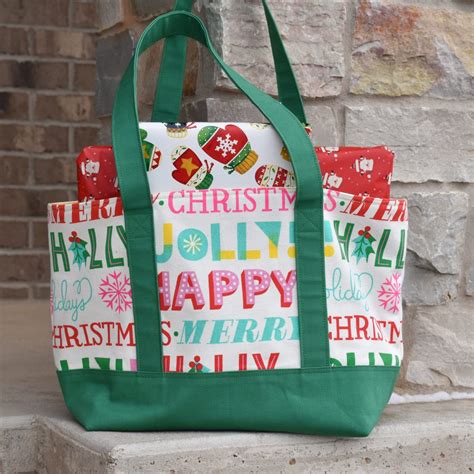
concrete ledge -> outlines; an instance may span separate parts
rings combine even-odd
[[[1,472],[40,472],[57,473],[96,472],[119,473],[146,472],[243,472],[254,471],[263,472],[310,471],[341,472],[345,471],[358,472],[416,472],[437,470],[460,473],[474,467],[473,440],[472,441],[474,402],[466,401],[388,406],[381,422],[369,438],[353,439],[341,439],[269,433],[189,432],[131,433],[103,432],[87,432],[67,415],[58,417],[36,416],[5,417],[0,422],[0,438]]]
[[[132,433],[86,432],[72,418],[64,406],[55,374],[50,347],[50,327],[47,302],[22,303],[8,304],[4,302],[0,306],[0,370],[1,374],[0,435],[0,473],[26,472],[71,473],[196,472],[335,472],[431,472],[437,470],[449,473],[469,472],[469,468],[474,469],[473,428],[474,400],[462,400],[434,403],[392,405],[387,408],[379,424],[370,437],[359,439],[341,439],[268,433],[188,432]]]

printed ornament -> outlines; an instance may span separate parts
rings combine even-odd
[[[222,128],[217,126],[206,126],[201,129],[198,135],[198,142],[201,148],[213,159],[223,164],[225,169],[230,173],[236,171],[240,174],[244,174],[251,169],[258,160],[258,156],[252,148],[244,131],[231,123]]]
[[[160,150],[152,143],[145,140],[148,134],[146,130],[140,129],[140,135],[142,143],[142,151],[146,166],[146,170],[148,171],[156,169],[159,166],[162,154]]]
[[[294,173],[276,165],[268,164],[259,167],[255,174],[255,179],[258,185],[264,187],[296,187],[296,182]]]
[[[69,242],[71,242],[69,249],[73,254],[73,264],[78,264],[79,270],[84,263],[85,266],[87,259],[90,255],[86,249],[87,242],[78,237],[77,232],[73,231],[69,238]]]
[[[178,182],[196,189],[208,189],[211,185],[213,181],[213,177],[211,173],[213,165],[205,161],[204,165],[195,152],[186,146],[178,146],[172,153],[171,157],[173,164],[176,169],[172,173],[172,177]]]
[[[364,257],[367,263],[370,254],[376,254],[372,246],[373,242],[376,240],[370,233],[371,228],[367,225],[363,230],[359,230],[357,237],[352,241],[355,245],[352,255],[356,257],[356,264]]]
[[[194,122],[189,123],[183,122],[177,122],[173,123],[165,123],[167,135],[172,138],[182,138],[186,137],[188,133],[188,129],[197,128]]]

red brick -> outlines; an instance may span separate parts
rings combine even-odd
[[[98,17],[97,13],[96,2],[94,1],[74,1],[73,3],[72,22],[72,26],[76,27],[85,28],[97,28],[97,21]]]
[[[0,221],[0,248],[28,248],[28,222],[8,221]]]
[[[51,294],[51,289],[49,284],[44,286],[37,285],[33,286],[33,298],[38,299],[49,299]]]
[[[0,53],[5,54],[10,54],[21,55],[29,53],[28,42],[28,30],[23,28],[18,28],[1,26],[0,29]]]
[[[0,92],[0,119],[28,119],[29,101],[28,94],[24,93],[8,92]]]
[[[94,100],[92,96],[70,95],[62,95],[58,96],[48,95],[38,95],[36,99],[35,114],[35,119],[49,119],[58,121],[75,122],[93,121],[94,117]]]
[[[94,59],[95,55],[95,34],[87,33],[71,30],[62,31],[58,30],[40,30],[35,32],[34,48],[35,54],[42,56],[46,56],[63,57],[81,59]]]
[[[97,144],[98,140],[98,135],[99,129],[91,127],[78,127],[74,129],[74,152],[79,153],[85,146],[89,146]]]
[[[68,152],[68,127],[52,126],[46,127],[42,126],[38,126],[11,124],[0,124],[0,149],[6,150],[36,152]]]
[[[75,159],[71,157],[58,157],[56,158],[38,158],[33,161],[34,177],[35,184],[70,184],[76,182],[76,172]]]
[[[68,22],[68,0],[36,0],[32,1],[18,0],[2,0],[0,3],[0,23],[5,23],[10,24],[17,23],[22,24],[41,25],[66,26]]]
[[[39,62],[25,61],[7,60],[0,62],[0,86],[51,90],[68,87],[68,66],[66,63],[54,62]]]
[[[26,157],[1,156],[0,159],[0,184],[21,185],[27,183],[28,179],[29,159]]]
[[[95,91],[96,77],[96,64],[74,64],[74,89],[80,91]]]
[[[34,281],[45,282],[49,281],[49,254],[33,254],[29,255],[19,254],[17,255],[0,255],[0,281],[5,282],[15,282]]]
[[[13,299],[27,299],[29,295],[28,287],[24,286],[19,287],[15,286],[10,286],[0,285],[0,300]]]
[[[32,235],[33,239],[32,242],[34,248],[48,248],[48,235],[47,220],[39,222],[33,222]]]
[[[41,190],[13,188],[0,188],[0,215],[5,216],[34,216],[45,217],[47,214],[47,204],[51,202],[57,202],[70,200],[69,199],[67,190],[57,189]]]

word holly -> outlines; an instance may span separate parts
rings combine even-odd
[[[344,365],[348,366],[365,365],[373,366],[378,365],[400,367],[400,356],[394,354],[381,352],[372,352],[362,353],[348,352],[345,354],[346,360],[334,358],[330,358],[330,362],[333,367],[339,367]],[[381,360],[379,363],[377,359]]]
[[[370,254],[374,254],[374,266],[377,267],[403,269],[405,264],[406,230],[402,229],[398,232],[391,229],[384,229],[378,238],[376,242],[370,233],[362,231],[362,235],[358,235],[356,239],[352,240],[352,236],[355,232],[355,227],[353,223],[344,223],[336,219],[333,224],[336,239],[338,240],[342,260],[350,261],[351,256],[355,256],[357,264],[362,258],[358,253],[360,245],[367,241],[366,247],[362,247],[362,253],[365,257],[363,261],[368,261]],[[395,240],[397,247],[396,259],[390,259],[385,255],[387,247],[391,247],[391,240]],[[351,253],[349,246],[352,241],[354,245],[354,249]],[[363,243],[358,241],[364,239]],[[372,245],[376,247],[374,251]],[[365,238],[366,234],[370,237]],[[365,228],[370,230],[370,227]]]
[[[126,238],[124,226],[120,225],[118,226],[108,226],[106,229],[105,244],[102,252],[104,257],[99,258],[98,241],[96,229],[92,228],[88,229],[88,236],[90,244],[90,251],[87,259],[83,263],[91,270],[102,268],[104,267],[104,260],[107,268],[118,267],[122,267],[125,263],[124,258],[115,256],[115,241],[119,241],[125,250]],[[51,259],[52,261],[53,272],[60,272],[59,261],[62,262],[63,271],[68,272],[71,270],[71,264],[63,233],[61,232],[50,232]],[[121,254],[126,254],[124,250]]]
[[[281,354],[277,352],[269,354],[267,361],[261,353],[251,353],[253,354],[241,353],[236,355],[239,371],[256,370],[271,370],[275,368]],[[163,366],[164,372],[176,372],[180,373],[184,372],[185,362],[185,358],[182,354],[174,357],[167,355],[163,356]],[[212,363],[207,372],[220,372],[224,371],[224,367],[229,362],[235,362],[228,357],[225,358],[223,354],[215,354],[212,359]],[[195,373],[204,372],[202,363],[199,356],[195,356],[192,361],[188,363]]]

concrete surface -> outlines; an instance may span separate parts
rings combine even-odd
[[[380,423],[369,438],[357,439],[341,439],[281,434],[253,433],[172,432],[140,433],[85,432],[70,416],[63,404],[56,379],[49,347],[49,321],[46,303],[8,303],[2,302],[0,310],[0,364],[1,386],[0,449],[0,472],[79,473],[87,472],[110,473],[155,472],[350,472],[471,472],[474,468],[473,417],[474,401],[462,400],[438,403],[392,405],[387,408]]]

